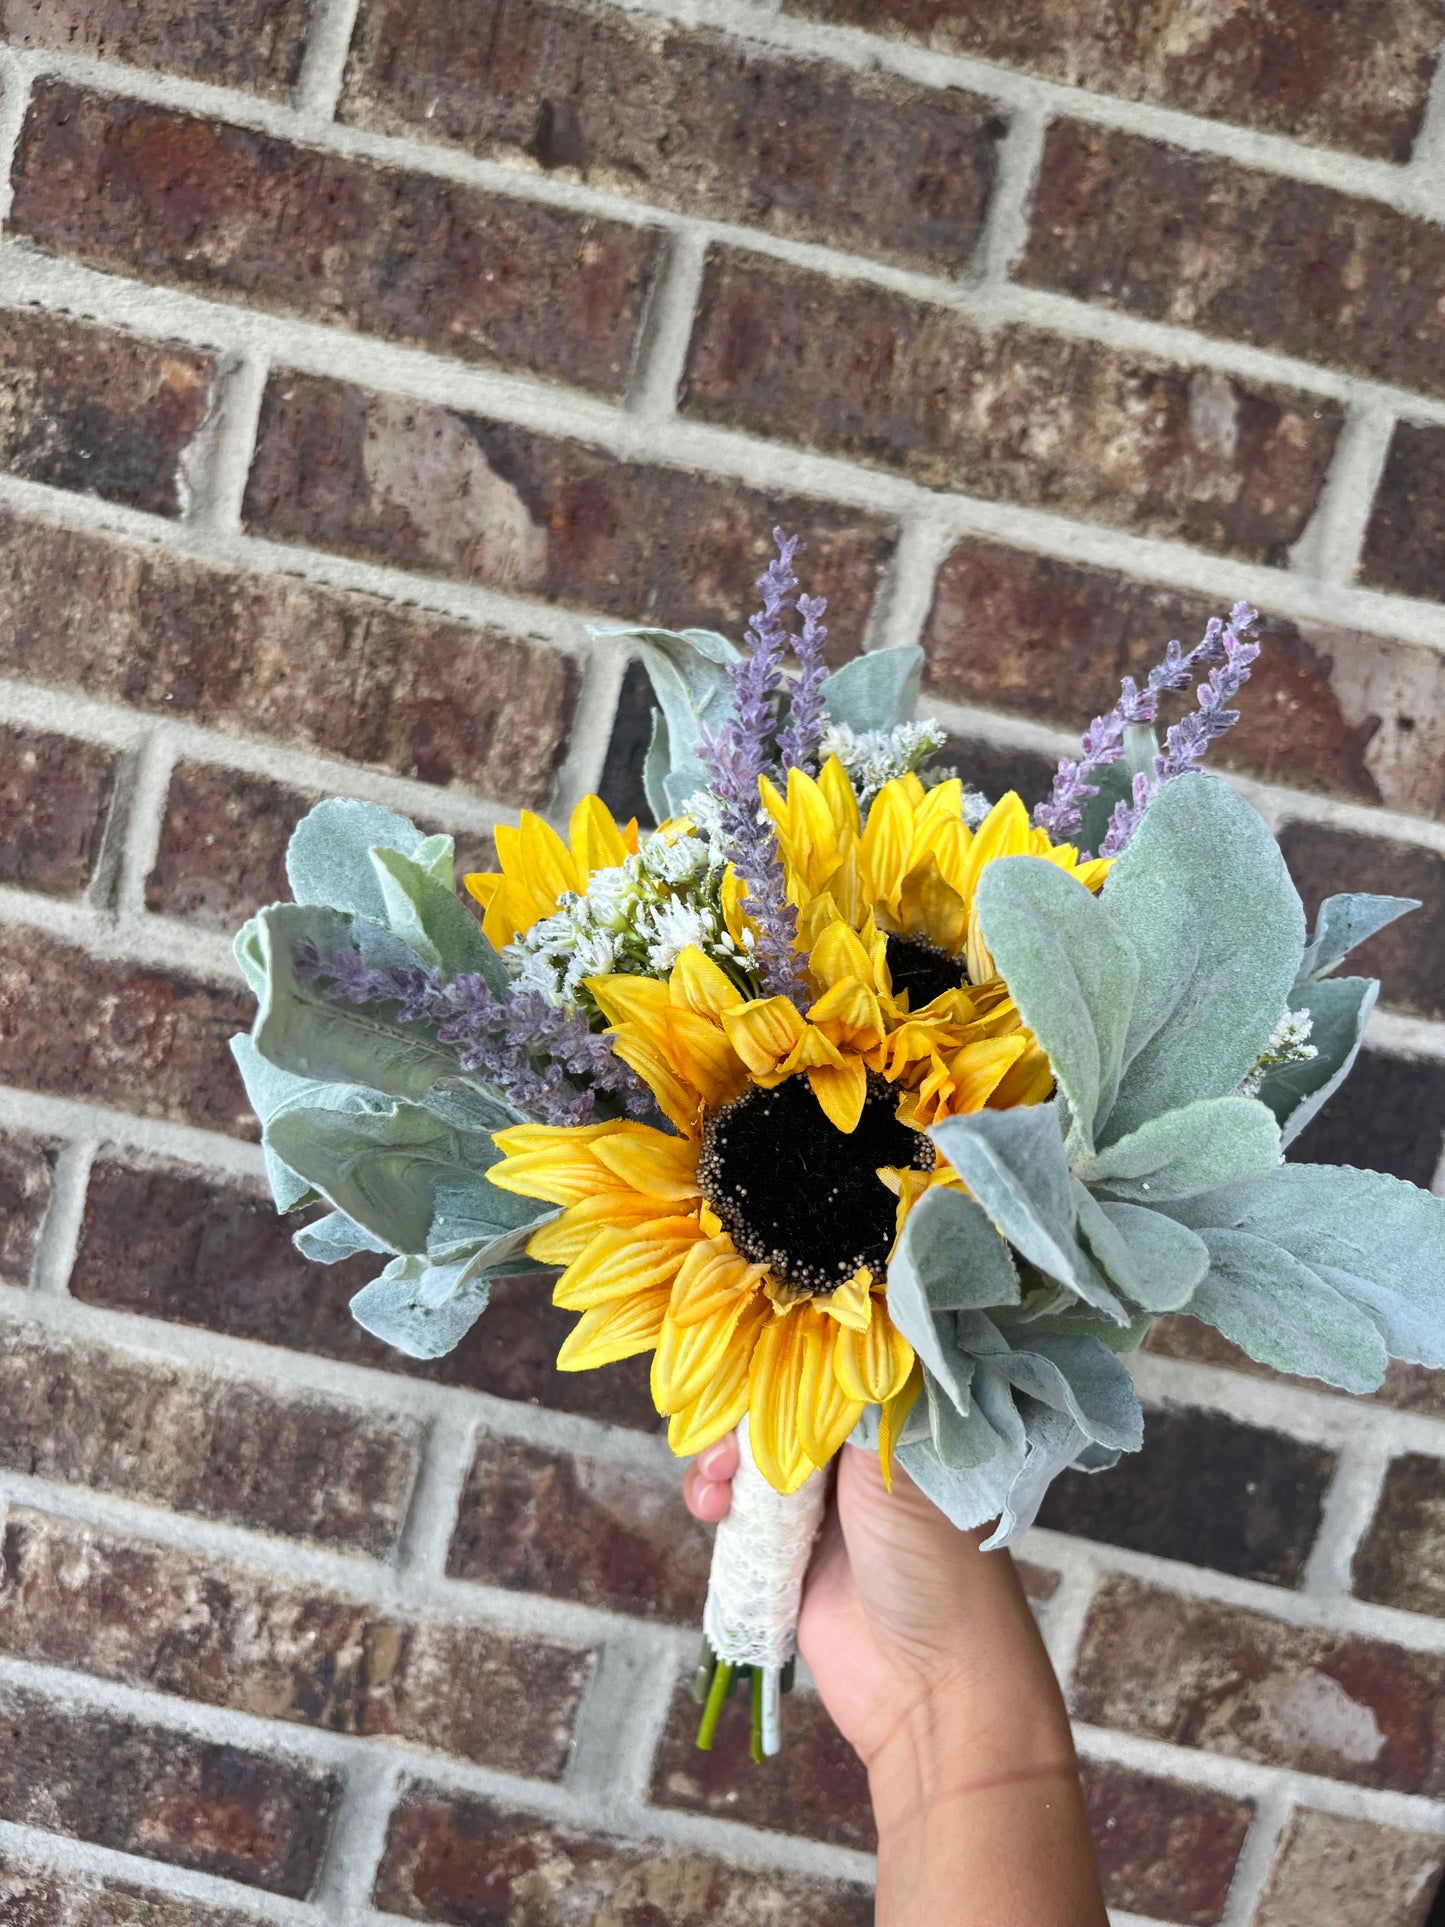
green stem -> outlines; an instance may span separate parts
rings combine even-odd
[[[750,1757],[755,1764],[762,1764],[764,1760],[762,1725],[762,1713],[764,1670],[761,1666],[753,1668],[751,1680],[751,1714]]]
[[[693,1678],[692,1687],[693,1697],[698,1704],[705,1705],[709,1694],[717,1661],[708,1641],[704,1638],[697,1666]]]
[[[729,1693],[734,1671],[733,1665],[719,1662],[714,1674],[698,1734],[697,1745],[700,1750],[712,1750],[723,1705]]]

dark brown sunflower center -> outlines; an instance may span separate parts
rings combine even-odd
[[[872,1073],[861,1117],[853,1133],[844,1133],[829,1121],[802,1074],[793,1076],[771,1091],[755,1088],[708,1118],[697,1172],[703,1192],[738,1251],[752,1262],[768,1264],[780,1284],[826,1295],[865,1265],[881,1276],[895,1235],[897,1200],[875,1174],[881,1165],[932,1170],[936,1158],[928,1138],[897,1121],[898,1092]]]
[[[915,1012],[947,991],[961,988],[968,981],[964,959],[922,939],[891,934],[886,937],[886,957],[894,994],[908,993],[911,1010]]]

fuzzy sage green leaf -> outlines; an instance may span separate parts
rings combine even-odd
[[[1198,1101],[1149,1120],[1090,1159],[1075,1165],[1075,1175],[1091,1187],[1103,1188],[1121,1199],[1158,1204],[1215,1190],[1222,1185],[1265,1174],[1278,1165],[1281,1149],[1279,1125],[1266,1105],[1254,1099],[1231,1095]]]

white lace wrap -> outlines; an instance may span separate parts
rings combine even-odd
[[[717,1529],[703,1622],[704,1635],[719,1661],[780,1671],[796,1652],[796,1628],[803,1582],[825,1502],[826,1479],[815,1473],[794,1495],[781,1495],[766,1482],[753,1459],[745,1418],[738,1428],[739,1464],[732,1486],[732,1509]]]

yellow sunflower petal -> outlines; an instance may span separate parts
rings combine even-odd
[[[806,1071],[812,1091],[825,1114],[838,1130],[850,1135],[861,1117],[867,1092],[867,1070],[860,1057],[851,1057],[838,1065],[823,1065]]]
[[[697,1145],[686,1138],[671,1136],[645,1126],[634,1133],[620,1134],[602,1139],[592,1146],[593,1156],[625,1184],[652,1199],[683,1201],[697,1196]]]
[[[760,1317],[754,1326],[743,1320],[735,1331],[719,1367],[697,1398],[671,1415],[668,1428],[668,1443],[678,1456],[697,1454],[737,1425],[748,1408],[750,1362]]]
[[[768,1315],[766,1302],[742,1296],[730,1305],[722,1305],[706,1318],[682,1325],[669,1314],[664,1320],[653,1361],[651,1377],[652,1397],[660,1413],[670,1414],[696,1401],[714,1378],[728,1375],[738,1353],[749,1359],[763,1317]]]
[[[864,1330],[840,1327],[835,1338],[833,1365],[840,1385],[847,1396],[865,1403],[884,1404],[902,1391],[914,1366],[914,1354],[911,1345],[892,1324],[881,1302]]]
[[[751,1263],[736,1252],[728,1238],[716,1235],[692,1246],[684,1258],[674,1282],[669,1317],[681,1325],[709,1318],[721,1307],[735,1305],[756,1291],[766,1274],[766,1266]]]
[[[797,1419],[799,1441],[811,1462],[820,1469],[829,1463],[858,1423],[865,1402],[850,1397],[840,1383],[833,1368],[833,1326],[814,1305],[802,1306],[800,1319],[802,1359],[798,1390]]]
[[[728,865],[724,871],[720,893],[720,899],[726,930],[740,948],[745,948],[745,937],[751,924],[744,907],[747,892],[745,883],[732,866]]]
[[[558,1370],[577,1371],[592,1369],[651,1349],[656,1343],[667,1307],[668,1287],[660,1286],[585,1312],[562,1345],[557,1360]]]
[[[666,1051],[670,1062],[690,1086],[706,1109],[715,1111],[741,1094],[747,1083],[747,1073],[726,1031],[714,1020],[683,1006],[672,1006],[668,1022]]]
[[[570,851],[559,835],[544,819],[532,812],[523,811],[519,825],[520,862],[518,870],[539,916],[551,915],[564,892],[585,889],[586,874],[580,874]],[[497,835],[499,854],[503,840]],[[510,872],[511,866],[504,861],[503,867]]]
[[[868,1328],[873,1316],[873,1295],[870,1288],[871,1275],[865,1266],[851,1278],[831,1292],[812,1301],[821,1313],[843,1327],[862,1333]]]
[[[568,1207],[561,1216],[542,1226],[527,1243],[527,1254],[542,1263],[566,1267],[579,1257],[598,1230],[607,1225],[618,1228],[649,1223],[668,1214],[675,1203],[620,1189],[584,1199]]]
[[[829,807],[835,840],[842,850],[857,841],[861,833],[861,819],[855,793],[841,761],[835,756],[828,759],[819,773],[818,787]]]
[[[610,1119],[583,1126],[562,1126],[528,1122],[508,1127],[493,1133],[493,1141],[507,1157],[551,1149],[563,1150],[578,1146],[590,1146],[606,1136],[650,1132],[653,1128],[628,1119]]]
[[[674,1217],[654,1220],[635,1228],[607,1226],[597,1231],[579,1256],[570,1263],[554,1286],[553,1303],[567,1309],[584,1310],[665,1284],[669,1289],[690,1247],[703,1237],[696,1218]]]
[[[967,907],[963,898],[946,878],[936,853],[928,851],[909,871],[903,882],[900,897],[900,921],[905,932],[952,954],[962,949],[967,927]]]
[[[848,981],[856,981],[870,988],[874,987],[873,961],[868,949],[854,930],[841,919],[830,923],[820,933],[808,959],[809,969],[814,981],[825,990]]]
[[[869,985],[856,979],[846,978],[831,985],[809,1009],[808,1018],[811,1024],[826,1028],[837,1042],[849,1044],[860,1050],[871,1049],[883,1040],[884,1022],[878,997]]]
[[[613,1052],[640,1076],[650,1089],[662,1113],[686,1136],[692,1137],[697,1130],[702,1101],[697,1089],[672,1061],[668,1042],[659,1043],[640,1026],[625,1024],[614,1028],[609,1034]]]
[[[916,1358],[903,1388],[883,1404],[880,1416],[879,1445],[881,1470],[886,1490],[892,1491],[892,1461],[897,1442],[908,1417],[922,1390],[923,1382],[922,1369]]]
[[[776,996],[736,1005],[723,1014],[722,1022],[728,1038],[741,1061],[753,1075],[772,1073],[801,1040],[805,1028],[803,1018],[788,998]]]
[[[795,1312],[787,1315],[770,1315],[761,1326],[750,1360],[748,1405],[751,1448],[757,1464],[767,1482],[784,1495],[797,1490],[815,1469],[799,1439],[797,1420],[798,1399],[806,1340],[797,1336],[805,1328]]]
[[[492,873],[469,873],[463,877],[464,885],[473,898],[485,909],[490,905],[496,893],[505,883],[505,876],[499,872]]]
[[[596,1161],[590,1146],[585,1142],[556,1142],[509,1156],[491,1167],[487,1177],[497,1188],[519,1195],[543,1200],[566,1207],[600,1194],[621,1192],[627,1188],[621,1179]]]
[[[660,1045],[667,1041],[667,1015],[671,1002],[667,985],[654,979],[623,973],[613,973],[588,978],[585,985],[610,1025],[632,1024],[641,1027]]]
[[[597,795],[587,795],[580,800],[572,812],[569,825],[570,850],[579,888],[584,888],[593,870],[619,867],[630,852],[623,835],[606,806]]]
[[[997,802],[973,836],[960,880],[963,894],[971,900],[984,865],[1002,857],[1029,853],[1031,831],[1027,810],[1016,792],[1009,792]]]
[[[966,1115],[982,1109],[987,1105],[1005,1076],[1030,1048],[1029,1034],[1016,1032],[1008,1036],[980,1041],[966,1046],[949,1061],[948,1070],[953,1087],[947,1102],[949,1115]]]
[[[884,906],[896,920],[903,878],[908,868],[912,842],[912,814],[906,789],[896,779],[882,788],[872,802],[860,844],[860,865],[872,898]]]
[[[688,946],[679,955],[671,973],[668,986],[670,1000],[676,1006],[681,1004],[699,1015],[721,1021],[723,1012],[742,1001],[738,988],[720,967],[695,946]]]
[[[1004,1109],[1045,1102],[1054,1090],[1054,1078],[1052,1068],[1044,1051],[1031,1041],[1029,1047],[994,1089],[988,1100],[989,1108]]]

